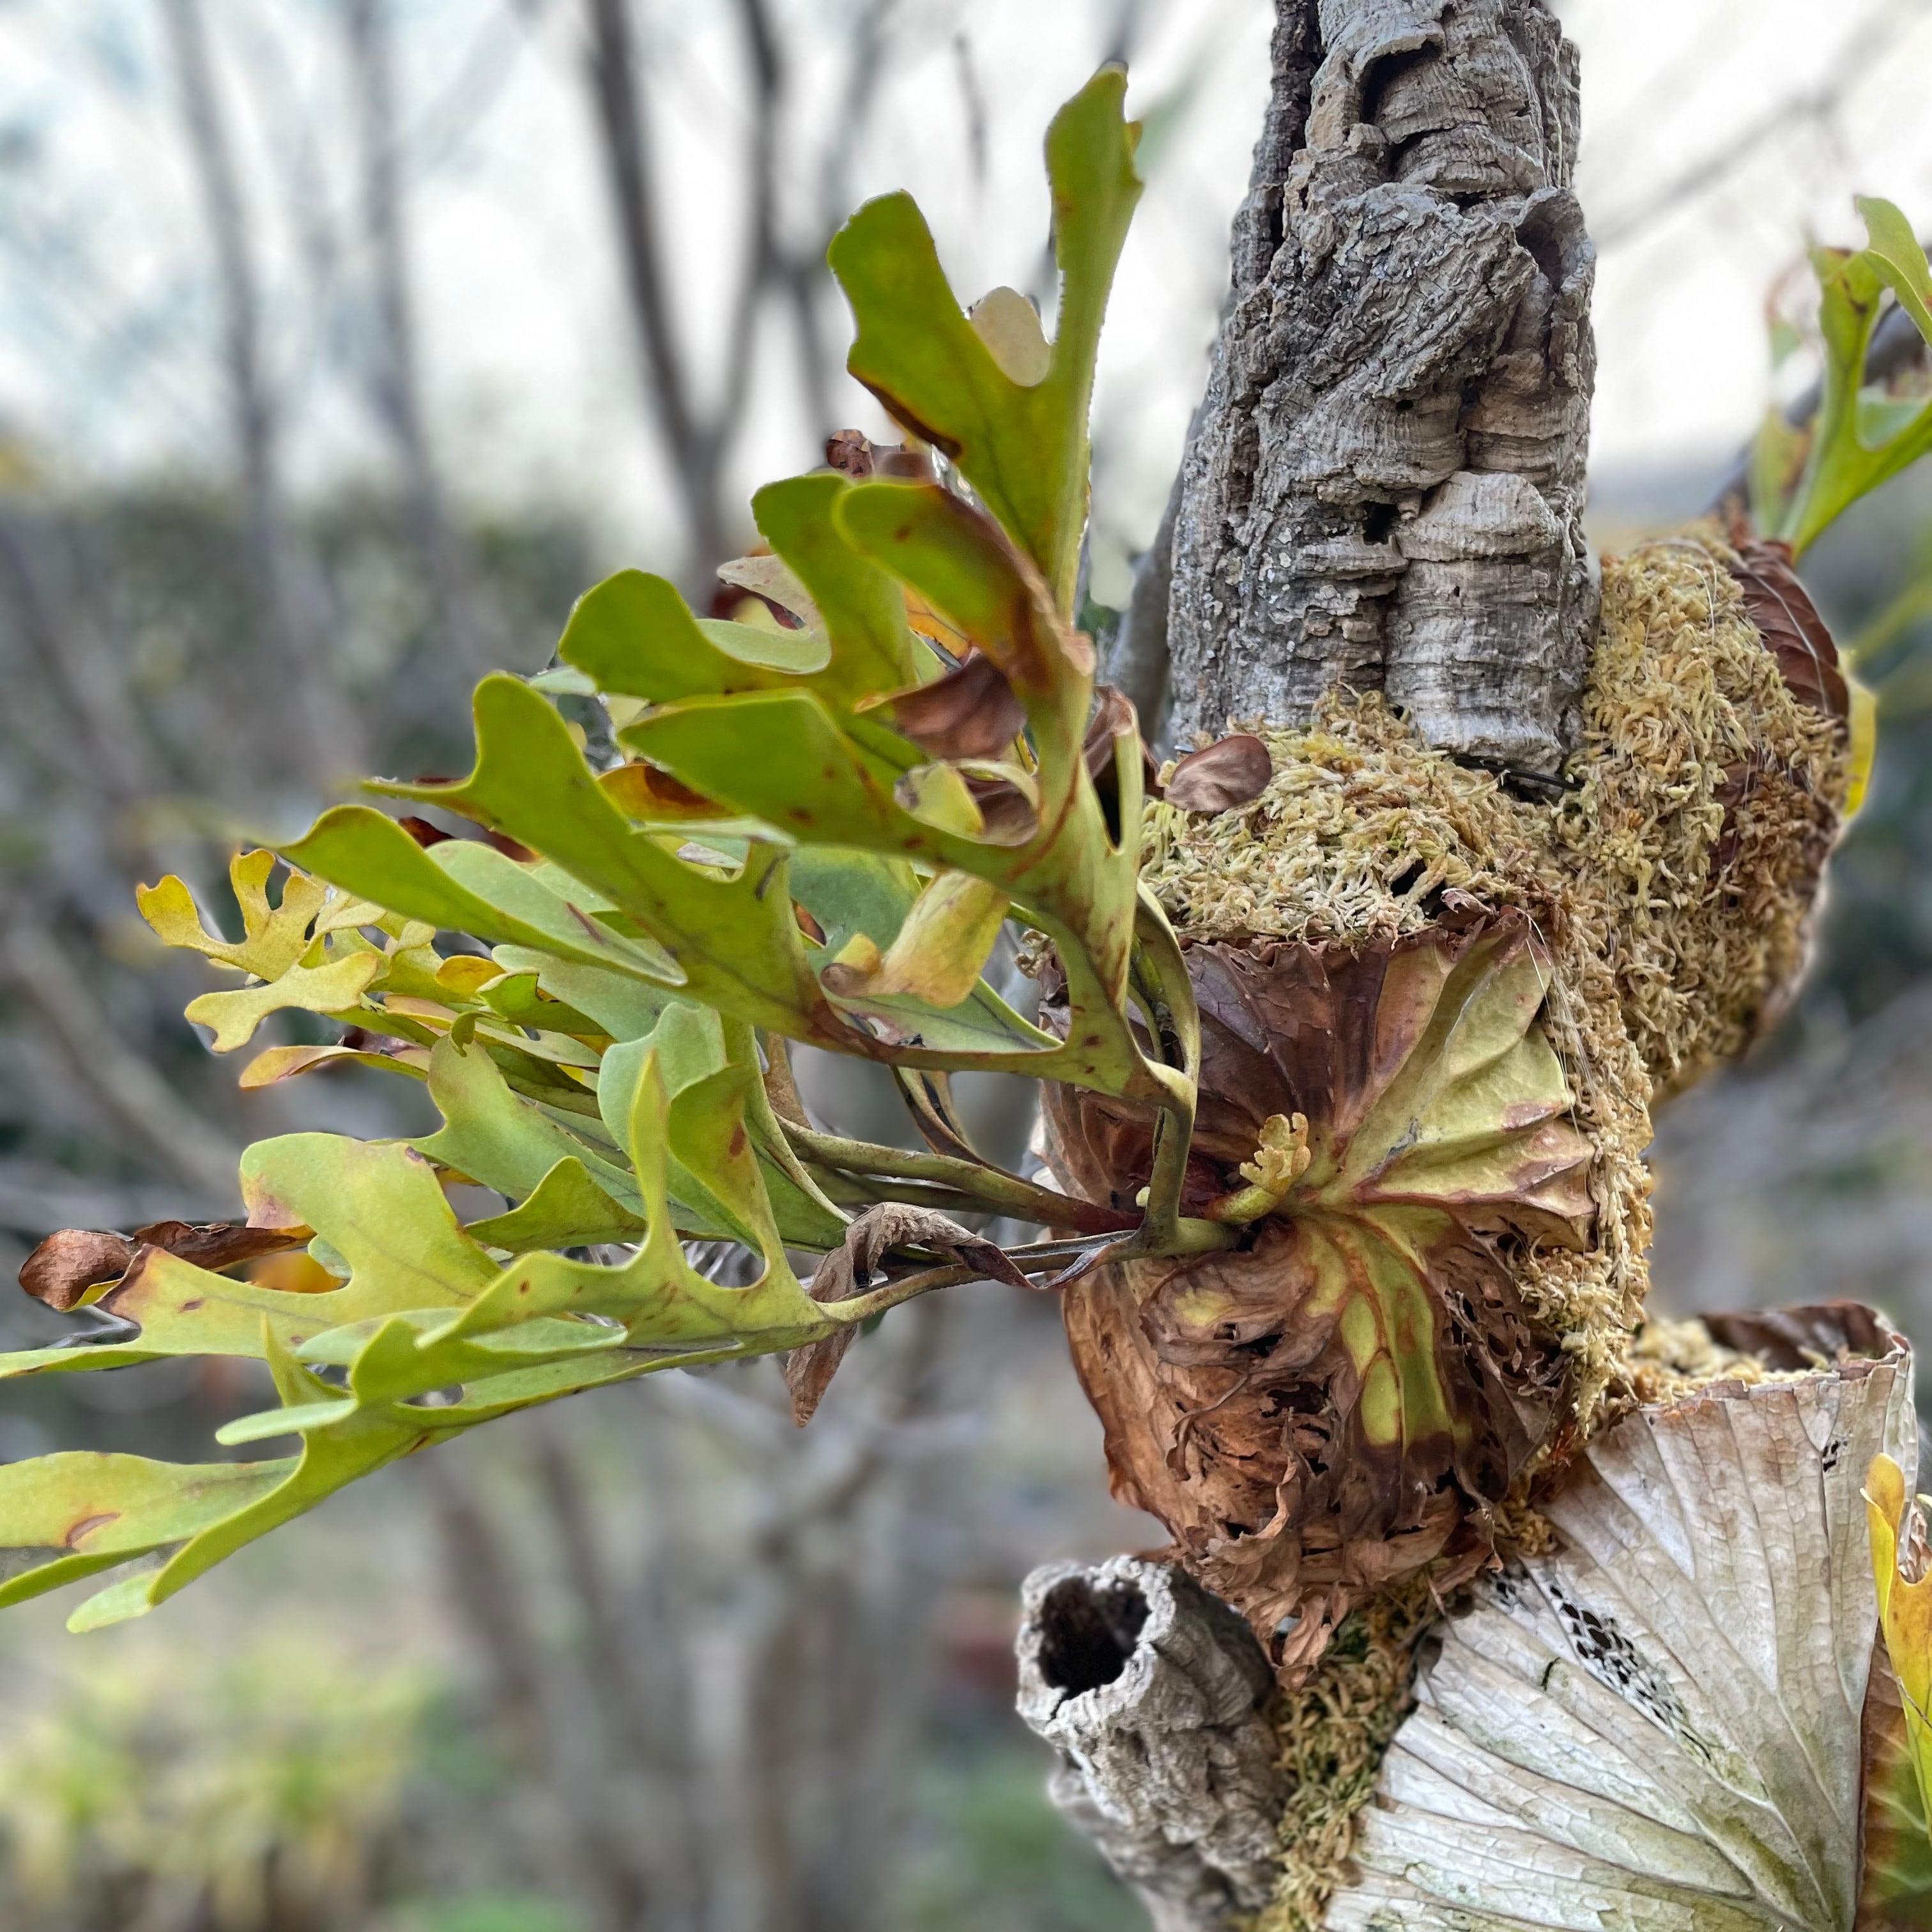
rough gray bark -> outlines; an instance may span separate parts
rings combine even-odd
[[[1288,1791],[1262,1707],[1274,1685],[1271,1669],[1244,1622],[1174,1568],[1125,1556],[1095,1565],[1057,1564],[1034,1571],[1024,1587],[1018,1708],[1027,1723],[1061,1754],[1048,1787],[1054,1803],[1097,1844],[1117,1874],[1140,1893],[1157,1932],[1214,1932],[1264,1906],[1274,1892],[1277,1832]]]
[[[1462,753],[1547,772],[1571,746],[1597,601],[1580,520],[1594,356],[1587,314],[1594,259],[1570,183],[1578,131],[1577,62],[1544,0],[1278,0],[1272,99],[1248,196],[1234,221],[1231,302],[1184,473],[1168,615],[1175,741],[1241,716],[1298,722],[1332,686],[1384,689],[1433,741]]]

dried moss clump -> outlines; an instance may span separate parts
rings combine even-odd
[[[1847,766],[1844,724],[1795,697],[1747,614],[1729,549],[1713,531],[1700,531],[1605,561],[1601,629],[1585,698],[1583,740],[1568,770],[1574,790],[1552,803],[1532,802],[1427,745],[1376,695],[1334,694],[1306,730],[1249,725],[1269,748],[1274,776],[1262,796],[1244,809],[1206,817],[1152,804],[1144,831],[1143,874],[1185,940],[1276,937],[1353,946],[1418,932],[1456,905],[1526,913],[1544,945],[1552,981],[1544,1024],[1576,1096],[1576,1120],[1594,1145],[1598,1238],[1590,1252],[1542,1252],[1528,1258],[1522,1286],[1530,1309],[1558,1330],[1576,1364],[1575,1414],[1587,1429],[1613,1386],[1648,1284],[1650,1106],[1742,1048],[1774,1017],[1801,965],[1816,884],[1844,798]]]
[[[1770,1382],[1801,1380],[1816,1370],[1777,1370],[1768,1367],[1762,1356],[1727,1346],[1717,1341],[1702,1321],[1648,1318],[1629,1342],[1624,1360],[1624,1374],[1631,1401],[1644,1405],[1672,1403],[1721,1383],[1753,1386]]]
[[[1748,616],[1731,550],[1711,531],[1646,544],[1605,567],[1601,623],[1586,706],[1586,740],[1571,767],[1582,788],[1556,817],[1551,830],[1566,867],[1590,898],[1603,943],[1612,946],[1618,1002],[1661,1098],[1682,1090],[1718,1063],[1737,1056],[1775,1017],[1802,967],[1819,877],[1838,824],[1849,776],[1845,726],[1796,695]]]
[[[1148,812],[1142,873],[1185,940],[1234,939],[1264,934],[1353,946],[1420,931],[1454,905],[1522,911],[1535,930],[1552,977],[1545,1025],[1576,1100],[1576,1120],[1595,1150],[1590,1180],[1600,1232],[1591,1250],[1540,1250],[1528,1256],[1519,1282],[1530,1314],[1559,1334],[1575,1367],[1573,1413],[1589,1414],[1610,1388],[1624,1337],[1635,1323],[1647,1284],[1649,1178],[1640,1157],[1651,1137],[1648,1073],[1618,1016],[1617,986],[1588,901],[1582,899],[1552,831],[1558,808],[1515,798],[1496,778],[1429,746],[1376,694],[1334,695],[1306,730],[1252,727],[1269,748],[1275,771],[1267,790],[1245,810],[1203,818],[1156,804]]]
[[[1412,1706],[1418,1642],[1440,1611],[1426,1586],[1414,1580],[1352,1614],[1338,1629],[1328,1649],[1303,1686],[1281,1696],[1272,1714],[1280,1747],[1278,1762],[1291,1780],[1292,1794],[1282,1826],[1282,1873],[1275,1898],[1256,1922],[1252,1932],[1313,1932],[1354,1844],[1359,1818],[1394,1733]]]
[[[1525,1306],[1558,1333],[1572,1366],[1569,1423],[1553,1432],[1548,1454],[1558,1456],[1632,1402],[1670,1400],[1715,1382],[1766,1379],[1763,1361],[1717,1343],[1700,1323],[1641,1322],[1651,1228],[1646,1165],[1652,1103],[1743,1048],[1775,1015],[1801,967],[1816,887],[1845,795],[1848,760],[1844,723],[1795,696],[1749,616],[1724,542],[1702,530],[1605,562],[1601,631],[1584,702],[1584,731],[1562,796],[1538,802],[1427,746],[1376,696],[1333,696],[1307,729],[1247,724],[1268,747],[1273,777],[1252,805],[1211,817],[1149,807],[1142,872],[1186,942],[1273,938],[1355,948],[1418,932],[1451,913],[1517,911],[1532,923],[1550,977],[1544,1023],[1575,1097],[1575,1120],[1592,1144],[1595,1237],[1586,1252],[1532,1249],[1517,1264]],[[1284,1695],[1277,1720],[1296,1794],[1284,1822],[1282,1890],[1256,1932],[1312,1932],[1344,1866],[1384,1748],[1410,1704],[1415,1638],[1434,1611],[1426,1588],[1413,1582],[1355,1610],[1300,1689]],[[1531,1548],[1547,1532],[1520,1483],[1496,1513],[1498,1540]]]

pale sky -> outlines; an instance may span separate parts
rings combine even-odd
[[[1592,452],[1600,472],[1714,458],[1748,434],[1768,394],[1762,305],[1772,284],[1801,261],[1805,235],[1854,240],[1853,191],[1883,193],[1932,229],[1931,0],[1566,0],[1560,10],[1584,58],[1585,134],[1579,188],[1603,249],[1596,316],[1600,361]],[[559,497],[593,517],[613,560],[660,561],[667,552],[664,481],[641,406],[583,95],[576,0],[397,0],[416,280],[436,441],[455,488],[481,505]],[[56,486],[159,467],[217,470],[224,459],[206,248],[159,36],[158,0],[0,0],[0,434]],[[1198,388],[1225,276],[1227,220],[1242,191],[1267,84],[1266,0],[1145,0],[1130,107],[1162,122],[1148,154],[1149,186],[1116,289],[1096,404],[1096,503],[1103,595],[1122,589],[1125,556],[1151,530]],[[342,371],[362,257],[334,0],[205,0],[244,149],[294,484],[310,488],[379,463],[381,447]],[[1118,0],[899,0],[883,106],[850,172],[855,194],[908,185],[920,196],[961,298],[1036,279],[1046,215],[1039,139],[1054,105],[1086,77]],[[744,92],[729,0],[640,0],[687,341],[700,364],[715,344],[734,261]],[[787,195],[815,190],[823,137],[840,101],[847,30],[865,0],[773,0],[796,56]],[[815,460],[799,412],[793,339],[775,325],[762,340],[752,428],[736,454],[742,488]],[[850,420],[876,428],[876,409],[848,384]],[[974,159],[974,101],[984,118],[984,170]]]

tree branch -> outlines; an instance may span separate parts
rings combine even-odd
[[[199,182],[220,291],[226,385],[242,474],[249,559],[262,599],[267,628],[293,698],[297,753],[315,781],[324,783],[335,771],[364,767],[359,724],[323,674],[320,626],[312,622],[281,499],[277,446],[277,412],[262,341],[262,302],[238,170],[218,88],[201,0],[162,0],[188,141]]]
[[[1018,1708],[1025,1722],[1060,1754],[1048,1788],[1054,1804],[1094,1840],[1117,1874],[1139,1893],[1157,1932],[1227,1932],[1268,1903],[1274,1886],[1277,1832],[1288,1793],[1263,1706],[1274,1686],[1273,1671],[1246,1623],[1174,1568],[1124,1556],[1096,1565],[1053,1564],[1034,1571],[1024,1585]]]
[[[698,566],[705,568],[723,558],[719,515],[701,488],[705,441],[694,411],[688,376],[674,328],[665,281],[656,188],[638,79],[628,0],[586,0],[590,34],[586,60],[626,288],[638,344],[646,395],[682,494],[690,538]]]
[[[373,260],[376,332],[368,384],[376,414],[391,437],[401,465],[415,537],[434,586],[441,622],[458,665],[472,676],[479,676],[497,661],[501,645],[476,593],[472,565],[452,520],[433,453],[422,396],[421,368],[405,227],[394,67],[394,32],[388,0],[345,0],[343,17],[359,111],[362,213]]]
[[[239,1150],[184,1102],[141,1054],[130,1050],[52,932],[24,908],[10,908],[0,946],[0,970],[38,1012],[62,1049],[80,1082],[93,1093],[132,1142],[205,1201],[225,1208],[237,1197]]]

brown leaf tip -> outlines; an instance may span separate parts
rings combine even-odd
[[[1179,759],[1162,794],[1167,802],[1190,813],[1217,814],[1252,803],[1267,788],[1273,770],[1268,748],[1260,739],[1248,734],[1235,734]]]
[[[50,1234],[34,1249],[20,1270],[20,1284],[28,1295],[58,1312],[70,1312],[96,1286],[120,1280],[143,1247],[157,1248],[212,1272],[219,1272],[259,1256],[303,1244],[313,1237],[307,1226],[268,1229],[224,1223],[191,1224],[172,1220],[139,1228],[130,1234],[113,1231],[66,1229]]]

